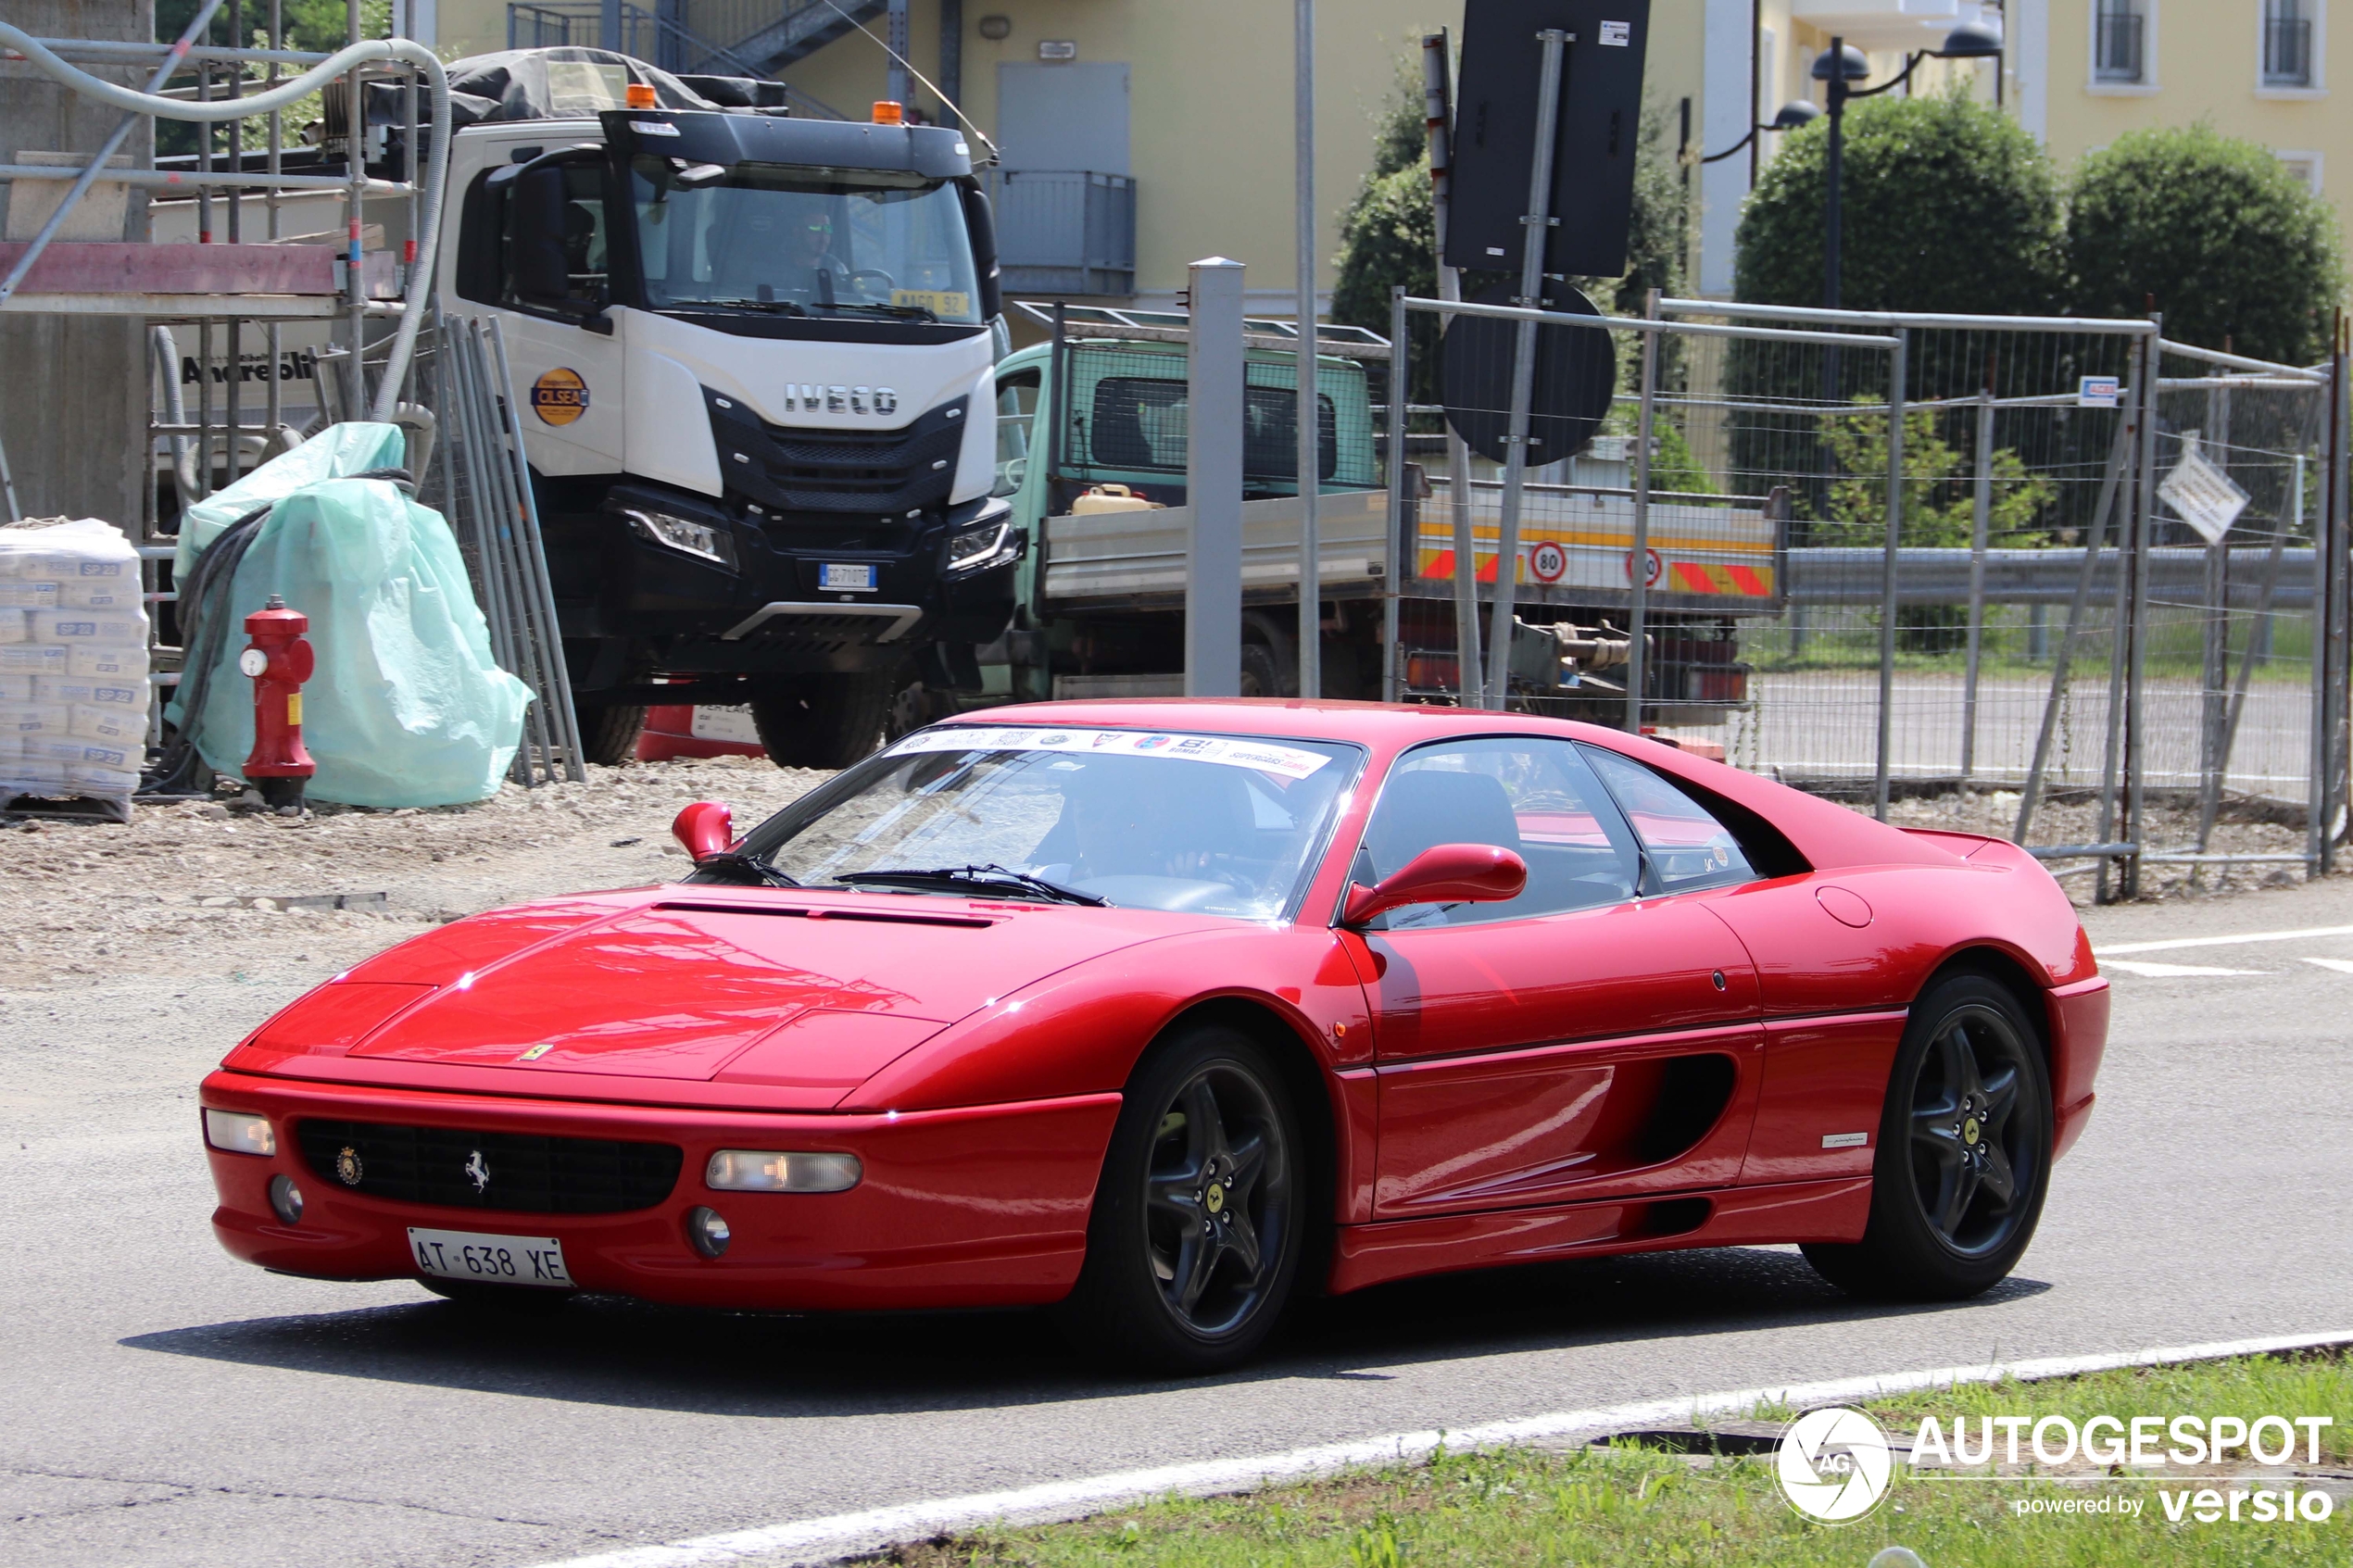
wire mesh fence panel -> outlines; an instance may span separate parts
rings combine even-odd
[[[1484,702],[1655,727],[1806,788],[1888,807],[1904,795],[1994,799],[2014,836],[2038,843],[2037,809],[2065,805],[2061,848],[2117,857],[2177,861],[2208,858],[2217,821],[2233,812],[2330,818],[2346,773],[2344,471],[2333,424],[2344,419],[2344,358],[2307,370],[2159,342],[2155,322],[2034,320],[1825,312],[1668,300],[1651,321],[1585,321],[1404,301],[1403,457],[1421,470],[1404,483],[1396,659],[1407,700]],[[1569,623],[1589,619],[1621,648],[1586,670],[1520,656],[1532,629],[1567,649]],[[1468,620],[1513,638],[1506,691],[1462,675]],[[1534,321],[1523,482],[1512,492],[1514,364],[1523,321]],[[1499,583],[1511,583],[1512,615],[1492,610]],[[1454,572],[1467,551],[1477,598]]]

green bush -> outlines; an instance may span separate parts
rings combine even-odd
[[[1994,314],[2052,314],[2063,296],[2061,185],[2050,159],[2032,135],[2001,110],[1957,96],[1876,98],[1851,105],[1846,113],[1842,185],[1842,305],[1850,308]],[[1824,303],[1828,123],[1827,117],[1786,135],[1743,208],[1736,233],[1735,295],[1743,301],[1812,307]]]
[[[2153,297],[2169,338],[2290,363],[2310,363],[2328,353],[2331,315],[2344,289],[2336,216],[2266,148],[2200,125],[2132,132],[2083,159],[2075,177],[2065,233],[2074,313],[2088,316],[2139,316]]]

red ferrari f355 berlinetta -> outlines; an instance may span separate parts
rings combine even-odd
[[[201,1085],[220,1238],[236,1257],[295,1274],[349,1280],[409,1277],[459,1300],[517,1301],[575,1289],[733,1309],[871,1310],[1062,1303],[1071,1329],[1130,1365],[1202,1372],[1250,1355],[1293,1298],[1434,1273],[1614,1252],[1794,1242],[1826,1277],[1856,1293],[1937,1299],[1982,1292],[2011,1271],[2034,1233],[2055,1161],[2086,1123],[2109,998],[2069,899],[2029,855],[2000,840],[1904,830],[1648,739],[1567,722],[1451,709],[1203,700],[1005,708],[912,734],[734,840],[724,806],[688,807],[677,827],[698,863],[682,884],[547,900],[464,919],[396,947],[306,995],[252,1033]]]

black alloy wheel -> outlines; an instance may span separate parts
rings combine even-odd
[[[2038,1036],[2011,992],[1987,976],[1963,972],[1938,983],[1916,1003],[1896,1057],[1880,1131],[1869,1222],[1862,1242],[1851,1246],[1808,1245],[1805,1255],[1831,1281],[1858,1294],[1921,1299],[1951,1299],[1979,1294],[2007,1275],[2031,1241],[2047,1190],[2054,1136],[2050,1087]]]
[[[1204,1026],[1182,1031],[1153,1048],[1132,1077],[1099,1186],[1082,1277],[1064,1308],[1065,1324],[1092,1349],[1121,1365],[1159,1373],[1197,1374],[1234,1365],[1252,1353],[1277,1323],[1292,1289],[1299,1263],[1303,1185],[1296,1124],[1282,1081],[1255,1042],[1230,1028]]]

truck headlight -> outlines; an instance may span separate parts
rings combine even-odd
[[[1013,560],[1019,552],[1011,517],[1002,516],[951,536],[948,542],[946,570],[954,574],[992,569]]]
[[[855,1155],[835,1152],[802,1152],[721,1149],[711,1154],[706,1167],[706,1185],[716,1190],[815,1193],[843,1191],[857,1185],[862,1176],[862,1161]]]
[[[730,571],[736,570],[737,562],[732,534],[710,525],[661,512],[651,512],[632,508],[620,512],[633,531],[652,543],[725,566]]]

